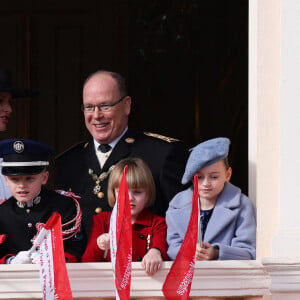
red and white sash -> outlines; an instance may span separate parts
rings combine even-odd
[[[192,203],[192,209],[189,224],[183,242],[179,251],[173,263],[165,280],[163,287],[163,291],[164,295],[167,300],[181,300],[185,299],[188,300],[192,282],[194,272],[195,262],[195,257],[196,247],[198,235],[199,219],[199,215],[198,188],[198,179],[196,174],[194,177],[194,189]]]
[[[132,236],[131,213],[129,200],[128,189],[126,178],[127,166],[125,166],[123,173],[118,195],[117,199],[112,212],[110,223],[110,238],[111,260],[114,273],[116,289],[116,299],[129,300],[130,298],[131,273],[132,251]]]
[[[40,232],[35,241],[40,247],[40,281],[44,300],[71,300],[73,299],[68,276],[65,260],[62,232],[61,217],[56,211],[49,219],[42,230]]]

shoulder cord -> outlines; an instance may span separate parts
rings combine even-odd
[[[81,197],[77,195],[72,192],[68,192],[61,190],[54,190],[59,194],[72,198],[75,203],[76,209],[76,215],[73,219],[66,223],[62,224],[62,228],[74,222],[75,222],[74,226],[69,229],[63,230],[62,231],[63,240],[65,240],[69,239],[75,235],[79,230],[81,225],[82,215],[82,213],[80,205],[77,199],[80,199]],[[37,223],[36,225],[37,233],[33,239],[34,240],[37,236],[42,228],[44,228],[45,223]]]

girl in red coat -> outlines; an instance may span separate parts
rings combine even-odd
[[[144,161],[138,158],[126,158],[117,163],[111,173],[109,178],[108,191],[108,201],[110,206],[113,207],[115,203],[121,181],[123,170],[126,165],[128,166],[126,177],[128,187],[131,211],[132,229],[132,241],[133,245],[132,254],[132,261],[140,261],[147,274],[152,275],[160,269],[163,260],[168,260],[167,252],[166,229],[165,219],[150,212],[148,208],[154,203],[155,195],[155,186],[152,174],[149,168]],[[89,262],[110,261],[110,246],[109,229],[111,212],[103,212],[94,216],[91,232],[85,253],[82,257],[82,262]]]

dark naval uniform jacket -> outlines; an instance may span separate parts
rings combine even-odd
[[[13,196],[0,205],[0,234],[5,234],[6,236],[4,241],[0,246],[0,263],[5,263],[5,258],[16,254],[20,251],[26,251],[30,249],[32,245],[31,239],[37,234],[36,223],[46,223],[54,211],[57,211],[61,216],[62,225],[72,220],[76,215],[76,207],[73,199],[69,197],[63,196],[53,191],[42,188],[40,194],[34,199],[32,207],[21,206]],[[83,250],[83,245],[78,239],[73,237],[64,241],[64,246],[65,256],[69,262],[75,262],[80,260]]]
[[[101,170],[94,148],[94,144],[93,140],[89,142],[83,142],[71,148],[56,158],[55,168],[56,180],[56,186],[61,189],[70,190],[81,197],[80,201],[83,212],[83,225],[86,231],[87,236],[89,236],[93,215],[103,211],[110,211],[113,209],[108,205],[107,196],[107,190],[109,170],[111,166],[115,165],[120,160],[127,157],[138,157],[144,160],[148,165],[153,175],[156,187],[156,202],[151,208],[152,212],[164,217],[169,203],[173,196],[184,188],[181,184],[181,179],[183,174],[188,153],[184,148],[181,142],[176,140],[160,136],[150,136],[146,134],[137,133],[128,129],[127,131],[113,149],[109,157]],[[95,195],[93,191],[96,184],[95,177],[101,175],[104,179],[100,184],[102,190]]]

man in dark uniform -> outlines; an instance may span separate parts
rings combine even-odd
[[[75,262],[79,260],[82,254],[83,248],[81,241],[74,237],[79,230],[81,222],[81,211],[80,206],[77,200],[59,194],[53,191],[47,190],[44,186],[47,182],[49,174],[45,167],[49,164],[48,158],[54,155],[54,150],[47,145],[35,141],[24,139],[8,139],[0,142],[0,154],[3,158],[2,167],[2,172],[13,196],[0,205],[0,234],[4,235],[5,239],[0,246],[0,263],[11,263],[13,264],[32,263],[33,259],[28,250],[31,248],[33,239],[55,211],[61,215],[63,236],[64,240],[65,255],[67,262]]]
[[[149,165],[155,181],[157,193],[156,201],[151,211],[164,217],[169,202],[176,193],[183,189],[180,181],[183,174],[188,153],[178,140],[151,133],[136,133],[128,128],[128,119],[131,108],[131,97],[127,95],[127,91],[124,79],[118,74],[106,71],[99,71],[87,77],[83,89],[83,102],[82,109],[84,113],[86,126],[94,140],[77,144],[56,158],[56,182],[58,187],[66,190],[70,189],[81,196],[81,204],[83,212],[83,224],[88,236],[89,234],[93,215],[102,211],[111,211],[107,201],[107,189],[108,177],[114,165],[120,160],[126,157],[140,157]]]

